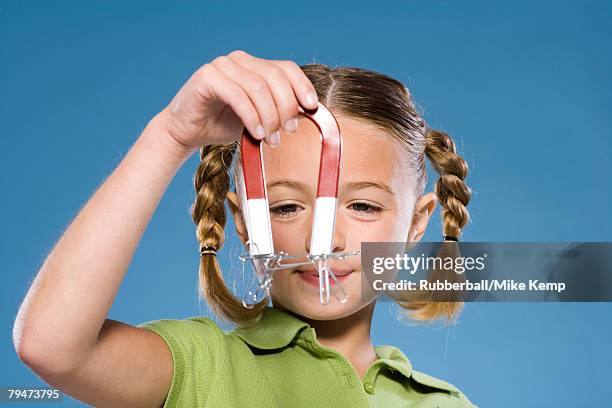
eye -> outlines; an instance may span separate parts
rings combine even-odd
[[[379,213],[383,211],[382,207],[375,206],[368,203],[362,202],[351,203],[350,205],[356,212],[369,215]]]
[[[300,207],[296,204],[287,204],[272,208],[270,210],[270,212],[279,216],[280,217],[286,218],[294,216],[298,211]]]

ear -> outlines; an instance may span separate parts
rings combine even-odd
[[[437,196],[432,191],[419,197],[415,205],[415,210],[408,238],[408,242],[416,242],[420,241],[426,230],[427,226],[432,214],[433,214],[438,201]]]
[[[241,241],[245,246],[248,239],[248,234],[242,215],[242,211],[238,199],[237,193],[229,190],[226,196],[234,221],[236,227],[236,231]]]

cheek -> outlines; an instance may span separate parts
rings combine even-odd
[[[356,238],[358,244],[364,241],[379,241],[384,242],[397,241],[401,241],[405,240],[408,234],[408,229],[407,224],[404,219],[400,220],[395,213],[395,215],[389,215],[377,221],[371,222],[361,222],[353,221],[350,227],[351,232],[347,235]]]
[[[311,228],[303,222],[293,222],[289,223],[283,222],[276,222],[272,221],[272,231],[274,247],[276,253],[282,251],[292,255],[299,255],[305,253],[304,243],[308,232],[307,228]]]
[[[385,219],[381,228],[384,232],[384,239],[380,239],[379,241],[400,242],[407,240],[411,222],[411,216],[410,212],[395,212],[388,215]]]

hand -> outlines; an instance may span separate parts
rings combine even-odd
[[[253,137],[264,140],[271,145],[278,140],[278,133],[274,135],[281,127],[287,132],[293,133],[297,127],[298,104],[307,109],[315,109],[318,105],[318,99],[314,86],[295,62],[287,60],[266,60],[255,57],[241,50],[236,50],[225,56],[220,56],[199,68],[182,87],[166,108],[159,113],[157,118],[177,144],[188,149],[211,144],[226,144],[240,139],[245,127]]]

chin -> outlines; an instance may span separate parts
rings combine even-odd
[[[363,299],[361,291],[361,272],[356,270],[349,273],[344,272],[344,276],[339,279],[348,296],[346,303],[341,303],[335,295],[337,288],[335,282],[330,282],[331,293],[329,303],[325,304],[320,304],[320,298],[318,278],[308,277],[295,271],[283,271],[274,278],[271,292],[273,305],[282,308],[309,319],[323,321],[340,319],[352,315],[370,303],[374,299]]]
[[[294,301],[285,307],[294,313],[295,313],[309,319],[324,321],[340,319],[351,315],[360,309],[359,305],[355,305],[348,301],[342,305],[336,298],[332,298],[328,304],[321,304],[317,298],[316,302]]]
[[[342,304],[334,294],[336,289],[332,286],[330,287],[331,291],[329,303],[325,304],[320,304],[319,290],[318,286],[309,288],[304,288],[303,284],[292,284],[285,279],[282,283],[274,280],[272,291],[272,301],[273,305],[290,311],[296,314],[312,320],[327,321],[341,319],[357,312],[370,303],[371,299],[369,301],[361,298],[360,285],[358,278],[353,281],[344,283],[343,285],[348,295],[347,301]]]

